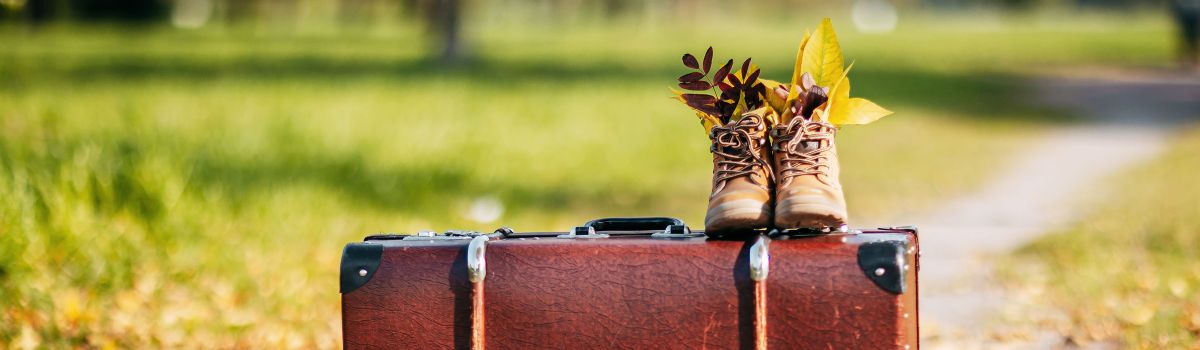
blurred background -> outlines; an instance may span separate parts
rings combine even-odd
[[[1039,142],[1102,120],[1154,126],[1161,146],[1096,181],[1085,193],[1105,193],[1102,200],[1076,200],[1076,193],[1045,199],[1074,209],[1069,221],[999,254],[999,284],[1056,313],[1016,322],[1054,335],[1058,345],[1101,344],[1187,347],[1200,332],[1200,220],[1194,214],[1200,202],[1194,175],[1200,171],[1196,70],[1197,2],[1185,0],[779,0],[743,2],[704,0],[0,0],[0,348],[334,348],[341,347],[337,271],[342,245],[371,233],[458,229],[563,230],[602,216],[675,216],[701,227],[712,172],[707,139],[694,115],[670,97],[675,78],[686,72],[678,58],[714,46],[718,61],[753,57],[768,78],[787,81],[802,34],[824,17],[832,17],[852,71],[854,92],[897,113],[872,125],[845,128],[839,135],[843,175],[855,227],[918,223],[957,199],[986,187],[1015,162],[1039,153]],[[1053,168],[1021,175],[1075,184],[1071,176],[1055,178]],[[921,331],[932,341],[955,336],[932,324]],[[987,338],[1029,340],[1021,331]],[[1122,131],[1102,142],[1122,146]]]

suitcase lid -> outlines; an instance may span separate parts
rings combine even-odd
[[[680,219],[668,217],[616,217],[592,220],[567,232],[517,232],[505,226],[488,233],[465,230],[451,230],[443,232],[421,231],[415,234],[378,234],[366,236],[363,243],[352,243],[344,250],[342,265],[342,293],[353,290],[370,280],[385,246],[428,245],[427,244],[484,247],[487,240],[508,239],[539,239],[588,240],[592,239],[613,240],[642,239],[699,241],[712,240],[739,240],[769,238],[764,242],[799,239],[837,239],[844,243],[858,245],[858,264],[865,275],[883,289],[898,294],[905,293],[904,271],[909,268],[906,254],[917,248],[916,226],[896,226],[871,229],[844,229],[835,231],[762,229],[744,231],[734,235],[709,236],[703,231],[693,231]],[[477,268],[481,275],[483,268]]]

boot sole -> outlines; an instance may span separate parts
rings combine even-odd
[[[705,230],[709,232],[722,232],[736,230],[748,230],[766,228],[771,221],[772,210],[769,204],[751,200],[739,200],[722,204],[708,210],[705,222]]]
[[[845,215],[840,209],[835,209],[825,205],[815,204],[796,204],[783,208],[776,208],[775,227],[782,229],[811,229],[837,228],[846,224]],[[790,215],[782,215],[785,213],[793,213]]]

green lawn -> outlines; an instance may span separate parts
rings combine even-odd
[[[0,235],[0,347],[38,344],[61,348],[85,344],[125,347],[333,347],[341,343],[336,273],[342,244],[374,232],[456,228],[490,230],[502,224],[521,230],[561,230],[599,216],[670,215],[701,225],[711,166],[707,141],[694,117],[669,97],[670,82],[682,72],[677,61],[682,51],[701,51],[711,43],[720,57],[753,55],[773,79],[787,77],[801,30],[772,19],[762,23],[732,21],[697,32],[686,25],[590,24],[558,28],[545,23],[516,27],[490,22],[472,28],[477,59],[467,67],[446,68],[423,59],[421,40],[410,27],[364,35],[352,32],[306,34],[240,29],[189,31],[66,26],[33,32],[6,26],[0,32]],[[1067,64],[1153,63],[1168,55],[1165,31],[1161,22],[1137,19],[1129,32],[1103,26],[1110,19],[1093,19],[1052,26],[1038,23],[978,31],[970,22],[910,25],[889,36],[860,35],[843,28],[842,42],[854,66],[854,91],[898,112],[874,125],[844,129],[839,140],[852,215],[860,224],[895,222],[939,200],[971,188],[1048,122],[1067,122],[1064,114],[1024,104],[1021,74]],[[506,209],[498,222],[476,223],[463,214],[478,200],[499,200]]]
[[[1043,238],[1024,248],[1008,260],[1004,275],[1021,290],[1034,291],[1035,300],[1062,310],[1062,314],[1053,313],[1038,321],[1060,330],[1079,343],[1116,340],[1132,348],[1193,348],[1200,339],[1200,245],[1200,189],[1195,180],[1200,167],[1200,128],[1192,127],[1181,134],[1169,152],[1150,164],[1133,168],[1102,190],[1108,197],[1096,212],[1074,228]]]

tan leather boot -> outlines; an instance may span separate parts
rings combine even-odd
[[[766,228],[771,224],[772,209],[771,205],[772,185],[770,167],[770,153],[767,138],[768,127],[762,116],[754,113],[747,113],[737,120],[724,125],[714,126],[710,134],[714,165],[712,189],[705,221],[705,230],[711,233],[727,233],[734,230],[744,230]]]
[[[836,129],[832,124],[796,117],[783,125],[779,125],[772,129],[772,137],[776,194],[774,225],[780,229],[840,229],[847,221],[846,204],[838,176],[840,171],[834,140]]]

